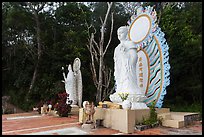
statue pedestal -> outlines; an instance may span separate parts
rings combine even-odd
[[[146,98],[146,96],[139,94],[129,94],[126,100],[130,101],[132,105],[131,106],[131,110],[142,109],[149,109],[149,107],[147,107],[147,106],[144,102],[144,101]],[[121,98],[118,94],[119,93],[115,93],[111,95],[110,96],[110,100],[114,103],[120,104],[122,103],[122,99]]]
[[[75,105],[71,105],[72,109],[71,107],[71,114],[76,115],[74,114],[78,115],[79,113],[79,106]]]
[[[82,124],[82,128],[89,131],[90,130],[95,128],[95,124],[93,123],[88,123],[90,124],[84,123],[86,124]]]
[[[145,119],[149,118],[150,114],[150,109],[139,109],[135,110],[125,109],[120,109],[102,108],[98,108],[97,106],[94,116],[95,121],[97,120],[101,120],[104,127],[113,129],[118,130],[121,132],[126,133],[134,133],[135,129],[135,124],[142,122],[145,117]]]
[[[132,102],[131,105],[131,110],[142,109],[149,109],[149,107],[147,107],[147,105],[145,103],[141,102]]]

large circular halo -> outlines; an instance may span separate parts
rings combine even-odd
[[[151,20],[149,16],[145,14],[141,14],[143,15],[138,16],[132,23],[129,30],[128,35],[129,39],[135,43],[136,43],[136,44],[141,42],[149,35],[151,27],[152,23],[151,25]]]
[[[81,64],[81,62],[79,58],[75,58],[73,65],[73,70],[76,71],[80,70]]]

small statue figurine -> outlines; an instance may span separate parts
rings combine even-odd
[[[48,105],[46,104],[44,104],[42,108],[41,106],[41,114],[43,114],[43,115],[48,113]]]
[[[51,111],[52,105],[50,104],[48,105],[49,111],[50,113]]]
[[[83,105],[85,114],[86,114],[85,121],[86,125],[87,124],[95,123],[94,122],[93,116],[95,112],[94,106],[94,103],[93,102],[91,103],[87,102],[89,101],[84,101]]]

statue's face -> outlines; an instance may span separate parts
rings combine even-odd
[[[120,29],[117,31],[118,37],[118,38],[121,42],[121,40],[126,40],[127,34],[126,29]]]

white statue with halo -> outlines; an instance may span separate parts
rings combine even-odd
[[[166,88],[170,83],[170,72],[169,55],[168,50],[169,48],[165,38],[165,34],[161,30],[157,23],[157,14],[154,8],[149,6],[145,7],[139,6],[137,9],[137,14],[131,16],[127,26],[123,26],[119,28],[117,32],[120,43],[115,49],[114,54],[114,67],[115,89],[116,92],[110,95],[110,100],[114,103],[118,103],[127,108],[136,109],[148,109],[148,105],[149,106],[154,104],[155,107],[161,108],[163,103],[164,96],[166,95]],[[126,103],[126,105],[122,105]]]
[[[77,105],[77,103],[80,108],[82,105],[82,78],[80,69],[81,65],[80,59],[78,58],[77,57],[74,61],[73,66],[73,70],[72,72],[72,68],[70,63],[68,67],[68,72],[67,77],[65,76],[64,67],[62,67],[64,80],[62,82],[66,83],[65,84],[65,89],[67,94],[68,92],[69,96],[69,100],[67,98],[67,104],[69,103],[68,101],[71,100],[72,101],[71,105],[72,107]]]
[[[119,28],[117,32],[120,43],[115,49],[114,54],[114,75],[116,84],[116,92],[110,96],[111,101],[115,103],[122,103],[123,99],[120,99],[120,93],[128,93],[127,99],[131,104],[131,109],[143,109],[148,108],[144,102],[145,96],[141,91],[137,84],[136,70],[137,62],[138,58],[137,53],[139,46],[137,45],[133,42],[127,39],[128,31],[128,30],[127,26],[123,26]]]

